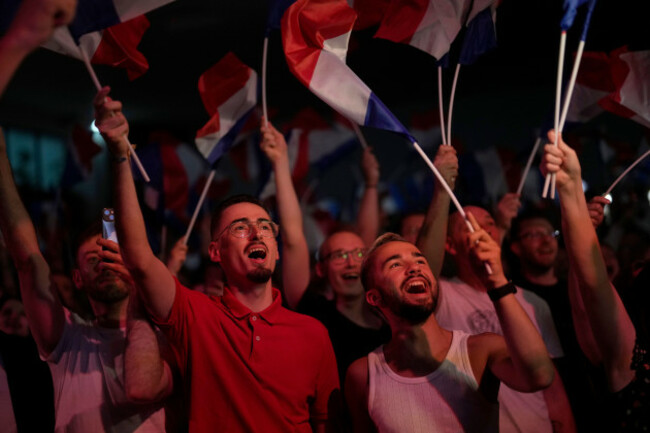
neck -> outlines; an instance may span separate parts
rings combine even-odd
[[[445,358],[451,342],[451,332],[440,327],[433,314],[423,324],[415,325],[393,317],[389,318],[392,335],[390,342],[386,345],[384,351],[387,360],[393,369],[401,375],[414,377],[426,375],[435,370]]]
[[[462,260],[457,260],[456,263],[457,267],[458,277],[465,283],[476,290],[481,291],[487,291],[487,287],[486,287],[481,279],[474,271],[472,264],[468,261]]]
[[[95,323],[99,326],[107,328],[118,328],[125,327],[127,319],[128,297],[123,300],[112,303],[107,303],[96,301],[90,299],[90,303],[95,316]]]
[[[367,303],[363,294],[355,296],[341,296],[337,295],[335,299],[337,309],[340,313],[353,322],[362,327],[379,329],[382,326],[383,322],[375,313]]]
[[[228,288],[235,298],[245,306],[254,312],[262,311],[269,307],[273,302],[271,281],[270,280],[266,283],[256,284],[257,283],[239,284],[232,284],[228,285]]]
[[[546,269],[539,269],[528,267],[523,267],[522,272],[523,277],[534,284],[545,286],[550,286],[556,284],[558,280],[553,267],[550,267]]]

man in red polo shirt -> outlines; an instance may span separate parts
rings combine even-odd
[[[212,219],[210,257],[222,266],[227,282],[223,297],[209,297],[183,287],[156,257],[149,246],[128,160],[128,148],[124,140],[129,127],[121,111],[121,104],[107,97],[108,87],[99,92],[95,100],[96,122],[106,141],[113,158],[116,222],[124,262],[131,272],[141,297],[152,318],[159,324],[176,350],[189,402],[189,432],[324,432],[331,418],[330,411],[337,406],[338,382],[335,358],[326,330],[317,320],[283,309],[279,291],[271,286],[271,277],[278,258],[277,227],[257,200],[247,196],[236,196],[223,202]]]

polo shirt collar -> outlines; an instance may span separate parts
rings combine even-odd
[[[224,292],[220,299],[223,306],[236,318],[241,320],[246,318],[253,313],[250,309],[241,303],[231,292],[228,287],[224,287]],[[275,288],[272,288],[272,304],[264,310],[255,314],[267,322],[272,324],[278,321],[280,317],[282,305],[282,298],[279,290]]]

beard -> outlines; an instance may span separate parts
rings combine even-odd
[[[265,283],[269,281],[273,273],[273,271],[269,269],[261,267],[258,267],[253,270],[248,272],[246,275],[249,281],[254,283],[261,284]]]
[[[129,296],[130,290],[129,286],[120,278],[114,274],[111,278],[110,274],[102,273],[94,279],[87,292],[88,296],[95,301],[108,304],[118,302],[124,300]]]
[[[431,299],[427,300],[427,302],[418,304],[410,304],[403,301],[403,300],[391,297],[385,297],[384,301],[389,309],[396,315],[414,325],[419,325],[425,322],[433,313],[437,304],[437,296],[432,295]]]

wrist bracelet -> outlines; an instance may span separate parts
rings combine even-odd
[[[517,291],[516,287],[512,282],[508,282],[508,283],[504,285],[487,291],[487,293],[492,302],[495,302],[507,295],[512,293],[513,295]]]

